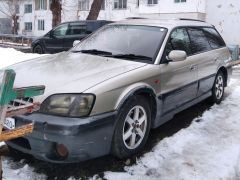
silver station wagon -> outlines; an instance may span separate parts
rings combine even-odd
[[[34,121],[34,132],[28,136],[7,142],[10,148],[33,155],[35,158],[56,163],[67,163],[83,161],[105,155],[111,154],[119,158],[126,158],[143,150],[149,135],[150,129],[158,127],[172,118],[177,113],[207,98],[211,98],[213,102],[220,103],[224,95],[224,89],[227,85],[232,72],[229,62],[231,59],[229,51],[222,38],[213,26],[207,23],[194,20],[183,19],[170,20],[136,19],[125,20],[104,26],[67,52],[45,56],[9,66],[18,73],[15,82],[16,87],[43,85],[47,86],[44,95],[31,99],[23,99],[29,102],[40,103],[40,110],[31,114],[15,117],[10,120],[17,127]]]

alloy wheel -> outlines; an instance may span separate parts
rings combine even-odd
[[[123,139],[125,146],[129,149],[134,149],[138,147],[141,143],[145,136],[147,128],[147,114],[145,110],[142,106],[134,106],[129,112],[126,117],[125,120],[123,128]]]
[[[223,95],[224,89],[224,81],[222,76],[220,75],[219,75],[216,80],[215,87],[215,91],[216,97],[217,99],[221,99]]]

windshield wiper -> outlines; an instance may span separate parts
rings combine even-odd
[[[75,53],[79,53],[78,52],[89,54],[100,55],[112,55],[112,53],[110,52],[100,50],[94,49],[91,49],[87,50],[82,50],[76,51],[76,50],[71,52]]]
[[[140,55],[130,54],[112,54],[114,55],[110,55],[106,57],[121,58],[125,59],[140,60],[148,60],[152,61],[152,58],[147,56]]]

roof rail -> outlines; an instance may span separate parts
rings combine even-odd
[[[128,17],[125,19],[147,19],[149,18],[143,17]]]
[[[194,21],[200,22],[204,22],[206,21],[195,19],[183,18],[179,18],[179,20],[183,20]]]

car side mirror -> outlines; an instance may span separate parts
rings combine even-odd
[[[73,47],[77,45],[77,44],[81,42],[80,40],[75,40],[73,43]]]
[[[167,57],[169,61],[178,62],[179,61],[183,61],[187,59],[187,55],[185,51],[178,50],[174,50],[172,51],[171,51]]]

